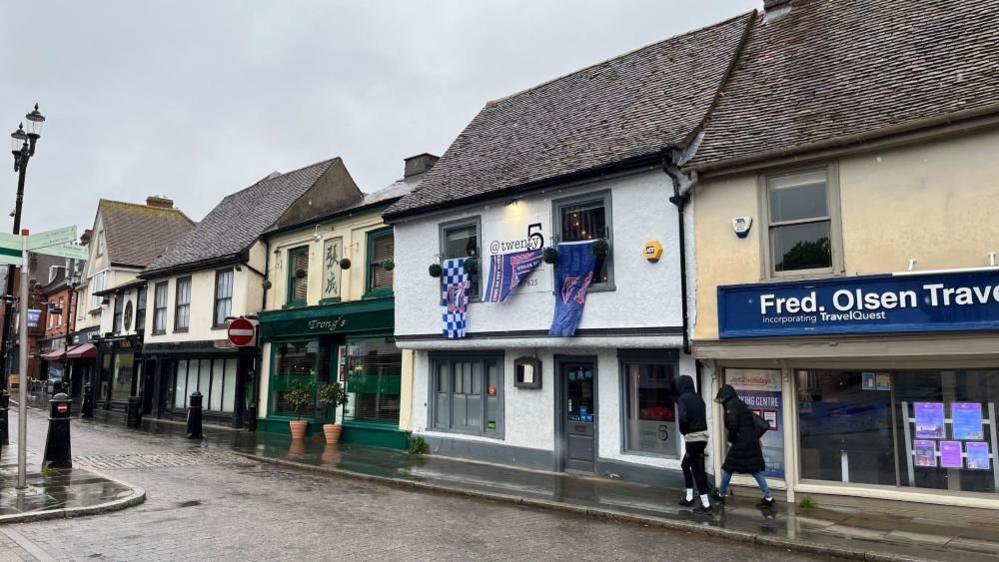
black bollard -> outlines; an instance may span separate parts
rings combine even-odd
[[[72,468],[70,432],[71,400],[65,393],[58,393],[50,401],[50,411],[49,424],[43,458],[42,469],[57,468],[57,469]]]
[[[0,445],[9,445],[9,420],[8,416],[10,400],[10,393],[5,389],[0,394]]]
[[[141,408],[142,404],[142,396],[130,396],[128,402],[126,421],[126,426],[130,428],[138,428],[141,426],[142,414]]]
[[[91,383],[87,382],[84,386],[83,393],[83,401],[81,411],[81,417],[91,419],[94,417],[94,411],[93,388]]]
[[[200,392],[196,391],[190,395],[187,422],[187,437],[191,439],[203,439],[202,418],[202,406],[203,396]]]

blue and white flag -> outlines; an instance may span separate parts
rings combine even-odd
[[[468,274],[463,267],[465,258],[446,259],[442,265],[442,298],[441,303],[442,307],[443,335],[449,339],[463,338],[466,334],[467,320],[468,291],[470,283]]]
[[[556,267],[556,298],[554,315],[549,335],[554,336],[573,337],[580,322],[588,288],[592,282],[598,258],[593,254],[592,246],[595,241],[578,242],[562,243],[558,245],[558,259]]]
[[[490,268],[487,281],[485,301],[492,302],[503,302],[535,268],[541,263],[543,256],[543,249],[495,255],[490,257]]]

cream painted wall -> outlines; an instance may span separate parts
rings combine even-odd
[[[839,159],[839,184],[845,275],[904,272],[910,259],[917,259],[916,270],[976,267],[989,265],[989,252],[999,252],[999,226],[993,217],[999,203],[999,129],[986,132],[901,148],[880,150]],[[694,337],[698,340],[717,340],[716,286],[761,281],[761,236],[767,236],[765,225],[759,224],[758,174],[747,173],[718,179],[703,178],[695,189],[696,291],[697,310]],[[736,238],[730,221],[737,216],[751,216],[755,220],[748,238]]]

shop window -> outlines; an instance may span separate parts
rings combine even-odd
[[[765,433],[761,440],[762,450],[766,467],[764,474],[769,477],[785,478],[782,386],[781,381],[781,371],[777,369],[748,369],[726,368],[724,372],[724,382],[735,389],[740,399],[756,413],[770,423],[770,430]]]
[[[612,243],[612,233],[610,191],[606,191],[555,201],[553,203],[555,226],[554,234],[558,242],[573,242],[602,239]],[[612,253],[604,258],[599,258],[595,269],[596,273],[589,291],[613,289]]]
[[[349,341],[346,350],[346,364],[345,368],[346,390],[349,394],[349,401],[344,411],[345,419],[369,421],[397,425],[399,421],[402,353],[394,344],[384,338]]]
[[[625,434],[625,451],[644,453],[676,458],[680,452],[673,391],[673,383],[676,371],[675,361],[667,361],[651,357],[645,358],[631,357],[623,354],[621,364],[624,381],[626,429]]]
[[[235,401],[237,378],[238,361],[235,359],[226,359],[224,367],[222,393],[222,412],[234,412],[235,406]]]
[[[190,318],[191,288],[191,277],[177,278],[176,285],[175,314],[174,319],[175,320],[174,331],[185,331],[189,330]]]
[[[305,246],[289,249],[288,254],[287,291],[287,297],[286,301],[288,306],[303,306],[307,304],[308,290],[309,248]]]
[[[123,316],[124,295],[118,292],[114,297],[115,301],[113,315],[113,332],[116,336],[122,332]]]
[[[464,355],[435,355],[431,357],[431,425],[436,430],[480,435],[502,438],[504,429],[503,416],[503,358],[501,354],[468,354]]]
[[[480,224],[478,216],[441,225],[441,253],[442,259],[449,259],[474,257],[481,260],[480,241]],[[478,301],[480,297],[480,276],[485,264],[480,263],[479,273],[471,275],[469,280],[470,284],[468,294],[469,301]]]
[[[205,410],[228,413],[234,412],[234,398],[235,394],[237,359],[194,359],[177,361],[174,383],[173,407],[179,409],[187,408],[190,395],[197,391],[202,394],[202,405]]]
[[[304,341],[283,342],[273,344],[274,351],[272,381],[272,393],[271,414],[287,416],[296,416],[300,414],[292,409],[285,399],[285,395],[296,383],[311,387],[315,392],[315,382],[319,360],[319,349],[318,340]],[[303,412],[301,417],[311,417],[310,412]]]
[[[155,285],[154,292],[154,312],[153,333],[158,334],[165,333],[167,316],[168,281],[163,281]]]
[[[767,223],[769,270],[769,275],[821,273],[831,273],[838,254],[835,211],[838,207],[834,183],[830,181],[830,169],[824,169],[767,177],[765,183],[765,204]]]
[[[392,268],[385,269],[386,262],[393,259],[394,251],[394,238],[392,228],[390,227],[367,233],[367,267],[366,296],[383,296],[391,294],[393,286],[393,273]]]
[[[963,492],[996,493],[999,488],[994,457],[999,435],[996,425],[996,405],[999,400],[999,370],[865,371],[799,371],[796,376],[798,389],[801,472],[803,478],[850,483],[873,484]]]
[[[131,394],[132,390],[134,355],[130,352],[116,353],[114,356],[114,367],[112,373],[112,378],[111,399],[115,401],[127,401]]]
[[[226,319],[232,315],[232,305],[234,274],[234,269],[216,271],[215,285],[214,308],[213,307],[214,328],[222,327],[226,326]]]
[[[137,332],[145,330],[146,309],[147,291],[145,284],[139,288],[136,303],[136,310],[135,329]]]

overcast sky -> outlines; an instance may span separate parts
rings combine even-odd
[[[23,224],[35,231],[73,224],[91,227],[99,197],[140,202],[149,194],[166,194],[193,219],[199,220],[226,194],[242,189],[274,170],[287,171],[339,154],[363,191],[378,190],[401,175],[404,157],[423,152],[440,154],[486,102],[650,43],[761,7],[762,0],[537,1],[220,1],[8,1],[2,2],[0,21],[0,127],[8,135],[37,100],[47,121],[28,171]],[[17,179],[10,155],[0,177],[0,224],[9,232]]]

